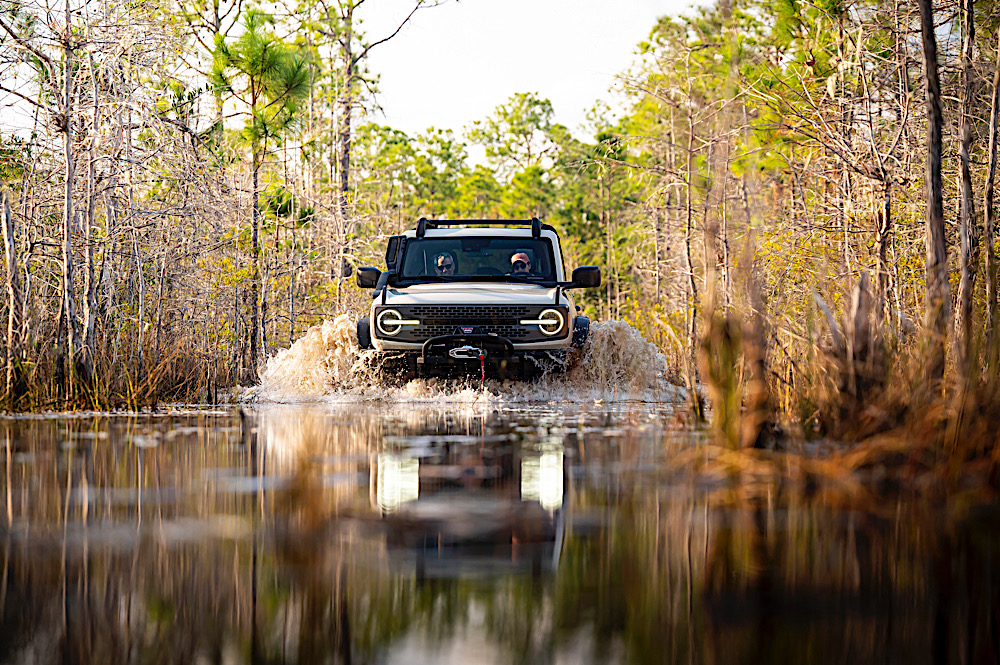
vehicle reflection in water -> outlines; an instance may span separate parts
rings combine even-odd
[[[579,405],[485,410],[413,404],[270,406],[244,412],[196,410],[163,414],[0,419],[0,662],[471,663],[996,662],[1000,647],[997,510],[971,501],[943,506],[921,497],[843,496],[748,476],[686,476],[674,462],[698,452],[699,435],[676,425],[670,405]]]

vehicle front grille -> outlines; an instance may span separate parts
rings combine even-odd
[[[475,326],[481,334],[493,334],[513,340],[528,338],[532,331],[525,326],[496,325],[488,324],[462,324],[467,326]],[[454,324],[449,325],[428,325],[414,326],[411,331],[400,332],[400,336],[408,333],[423,340],[432,337],[456,334],[458,326]]]

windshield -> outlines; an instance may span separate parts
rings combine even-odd
[[[407,238],[400,277],[406,279],[436,278],[464,280],[512,277],[534,281],[555,281],[554,256],[550,240],[542,238],[468,236],[455,236],[444,238]]]

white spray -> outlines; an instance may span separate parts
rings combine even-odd
[[[665,357],[632,326],[617,320],[592,323],[587,343],[574,359],[568,372],[544,376],[536,382],[486,381],[486,390],[479,391],[478,381],[451,381],[431,378],[413,380],[400,387],[386,385],[379,380],[373,352],[360,350],[357,342],[356,321],[347,315],[340,315],[333,321],[326,321],[312,327],[288,349],[282,350],[269,360],[261,373],[261,384],[249,392],[248,396],[259,401],[276,402],[328,400],[345,401],[381,399],[389,401],[493,404],[527,402],[643,401],[648,402],[672,402],[684,399],[684,390],[671,382]]]

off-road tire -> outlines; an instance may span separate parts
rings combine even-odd
[[[589,329],[590,321],[588,317],[584,316],[576,316],[574,319],[574,324],[572,336],[572,347],[576,349],[583,349],[589,334]]]
[[[364,350],[369,350],[373,348],[371,340],[370,323],[368,318],[362,318],[357,321],[356,329],[359,347]]]

